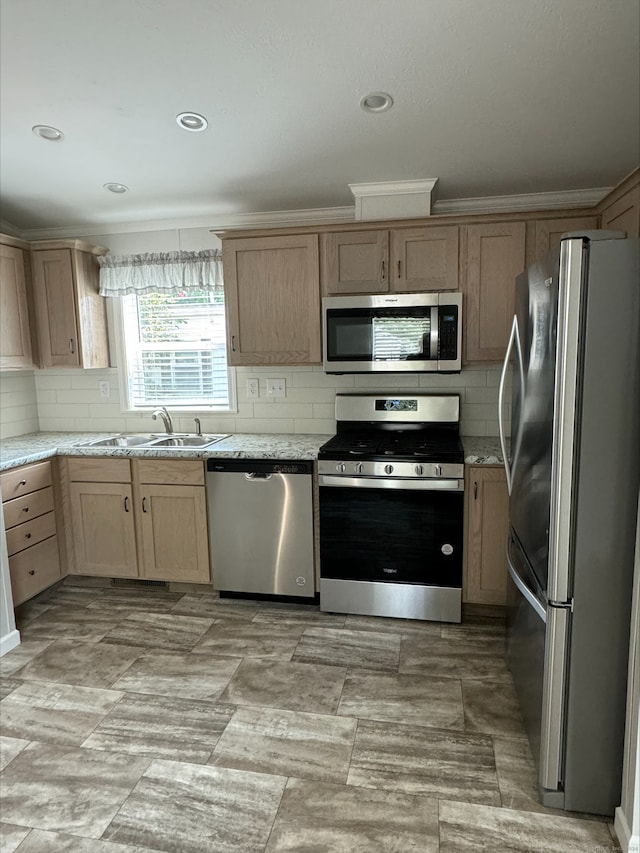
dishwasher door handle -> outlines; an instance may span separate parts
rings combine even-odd
[[[250,472],[246,472],[244,476],[246,480],[257,482],[264,482],[272,479],[273,475],[272,473],[263,474],[263,473]]]

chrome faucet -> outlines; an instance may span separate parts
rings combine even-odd
[[[196,428],[196,434],[200,436],[202,433],[200,418],[196,417],[195,416],[194,420]]]
[[[173,433],[173,429],[172,420],[170,415],[167,409],[163,406],[158,408],[153,411],[152,417],[155,421],[159,416],[162,420],[167,434],[169,435]]]

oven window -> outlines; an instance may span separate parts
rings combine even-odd
[[[327,357],[329,361],[353,360],[396,361],[411,359],[430,359],[431,309],[386,309],[379,311],[372,309],[330,309],[327,314]]]
[[[462,492],[423,491],[320,486],[320,540],[322,577],[339,579],[410,583],[449,587],[462,587],[463,496]]]

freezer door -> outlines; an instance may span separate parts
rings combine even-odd
[[[516,284],[514,331],[516,343],[512,348],[511,470],[510,524],[535,574],[538,586],[545,591],[547,587],[547,574],[554,404],[554,384],[556,360],[556,339],[559,273],[558,253],[556,252],[517,277]]]

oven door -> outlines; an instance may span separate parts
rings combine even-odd
[[[463,514],[463,480],[413,480],[360,478],[356,477],[320,476],[320,534],[321,578],[373,582],[409,584],[462,589]]]

